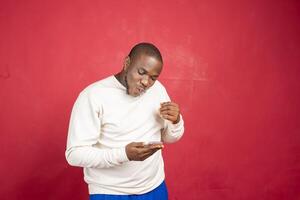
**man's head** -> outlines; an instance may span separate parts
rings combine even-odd
[[[127,93],[132,96],[138,96],[143,93],[152,86],[160,74],[163,66],[163,62],[162,57],[159,50],[152,44],[148,43],[139,43],[133,47],[128,56],[124,59],[123,69],[122,73],[124,78],[124,82],[127,89]]]

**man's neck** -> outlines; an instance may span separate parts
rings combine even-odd
[[[125,79],[125,73],[122,71],[114,75],[119,82],[126,88],[127,88],[127,85]]]

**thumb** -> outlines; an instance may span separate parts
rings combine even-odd
[[[142,142],[132,142],[131,144],[133,145],[131,146],[138,147],[136,148],[140,147],[144,147],[144,143]]]

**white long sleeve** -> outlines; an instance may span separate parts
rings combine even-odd
[[[174,124],[168,121],[165,122],[165,127],[162,132],[162,141],[166,143],[172,143],[177,141],[183,136],[184,130],[184,122],[181,115],[180,116],[180,121],[176,124]]]
[[[184,122],[182,116],[183,115],[180,115],[180,119],[178,123],[177,124],[173,124],[173,123],[167,120],[164,120],[164,128],[162,131],[162,141],[166,143],[173,143],[177,141],[183,136],[184,130]],[[171,101],[171,100],[165,88],[163,88],[162,93],[162,97],[164,100],[165,101]]]
[[[69,164],[73,166],[83,167],[98,168],[106,168],[111,167],[122,164],[124,162],[129,161],[126,154],[125,147],[121,148],[107,149],[101,149],[93,147],[97,142],[100,136],[101,116],[101,108],[97,107],[93,100],[87,92],[82,92],[79,96],[75,103],[72,111],[69,129],[68,140],[67,145],[66,158]]]
[[[128,161],[128,159],[124,148],[104,150],[88,146],[83,146],[85,147],[75,147],[69,150],[66,157],[69,164],[73,166],[81,167],[98,168],[107,168],[122,164],[124,162]]]

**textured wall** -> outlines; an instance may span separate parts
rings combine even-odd
[[[300,200],[300,127],[299,123],[300,93],[299,72],[300,44],[300,1],[234,1],[196,0],[192,1],[176,0],[154,1],[137,0],[133,1],[59,0],[44,1],[36,0],[1,0],[0,5],[0,159],[0,195],[3,200],[26,199],[71,199],[76,200],[87,199],[87,187],[83,181],[81,169],[68,166],[64,157],[65,144],[69,118],[72,105],[79,92],[90,83],[119,71],[124,57],[135,43],[142,41],[154,42],[161,50],[165,60],[165,67],[160,79],[166,85],[173,100],[180,103],[186,124],[185,137],[178,143],[166,146],[164,150],[167,180],[171,199],[206,200]]]

